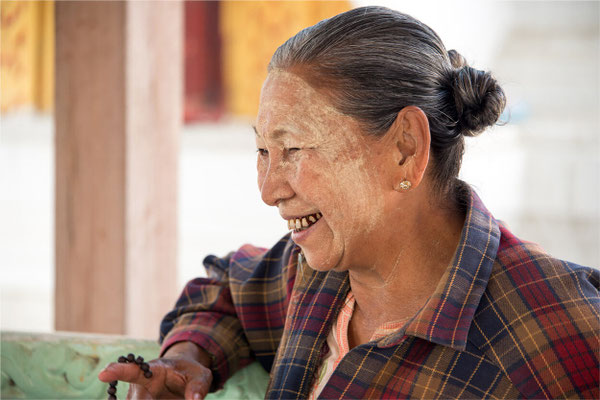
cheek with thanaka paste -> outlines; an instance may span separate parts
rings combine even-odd
[[[310,165],[305,169],[300,169],[297,176],[304,177],[309,181],[319,183],[314,185],[314,198],[323,199],[319,204],[326,204],[328,209],[321,209],[327,222],[331,226],[334,239],[341,241],[343,255],[332,252],[332,256],[343,256],[354,258],[356,251],[362,249],[363,239],[376,229],[382,221],[383,216],[381,212],[384,208],[383,196],[379,196],[374,191],[373,183],[376,177],[363,148],[367,145],[361,137],[352,133],[348,134],[338,133],[331,142],[331,148],[318,154],[320,159],[318,174]],[[337,265],[340,261],[329,260],[329,264],[333,263]],[[329,129],[339,129],[339,127],[328,126]],[[312,174],[304,172],[312,170]],[[310,265],[310,257],[307,257]]]
[[[367,234],[375,228],[379,219],[377,211],[382,209],[383,205],[382,198],[375,193],[373,184],[375,176],[363,149],[366,145],[360,136],[352,136],[345,137],[346,143],[341,144],[340,148],[353,149],[357,149],[357,155],[353,157],[346,154],[339,154],[337,159],[331,161],[337,167],[333,173],[336,173],[337,177],[336,181],[340,186],[345,188],[341,194],[340,202],[344,204],[346,209],[351,208],[351,212],[349,224],[350,228],[345,233],[354,236]]]

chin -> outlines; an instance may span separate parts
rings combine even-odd
[[[342,257],[334,257],[329,254],[320,254],[317,252],[313,252],[307,251],[303,248],[303,253],[306,261],[309,267],[314,270],[321,272],[325,272],[333,270],[338,271],[345,270],[340,265]]]

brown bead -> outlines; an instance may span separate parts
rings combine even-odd
[[[121,355],[118,359],[118,362],[121,363],[126,363],[127,361],[126,357],[122,356]]]
[[[141,365],[143,362],[144,364],[144,358],[142,356],[138,356],[135,361],[136,364]]]
[[[117,400],[117,397],[114,395],[109,395],[108,400]]]
[[[111,381],[109,384],[110,386],[115,387],[116,387],[118,382],[116,379],[115,381]]]
[[[152,373],[149,369],[148,371],[146,371],[144,372],[144,376],[148,379],[152,377],[153,374]]]
[[[108,388],[107,393],[110,395],[115,395],[116,393],[116,388],[111,386],[111,387]]]
[[[127,361],[132,362],[136,361],[135,360],[135,355],[131,353],[130,352],[127,356]]]
[[[149,365],[148,363],[144,363],[140,365],[140,368],[145,372],[149,370]]]

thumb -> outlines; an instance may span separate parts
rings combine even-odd
[[[185,392],[185,399],[189,399],[196,400],[204,399],[207,394],[208,394],[211,382],[209,382],[205,379],[194,379],[186,385]]]

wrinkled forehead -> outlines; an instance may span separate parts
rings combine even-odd
[[[332,106],[328,97],[316,90],[297,75],[286,71],[276,70],[269,73],[262,87],[256,125],[257,134],[262,137],[267,138],[274,134],[280,135],[282,131],[293,133],[314,134],[326,132],[347,118]]]
[[[307,98],[320,101],[327,104],[327,99],[298,75],[288,71],[278,69],[269,73],[262,86],[260,101],[261,105],[285,98],[295,102],[302,101]]]

